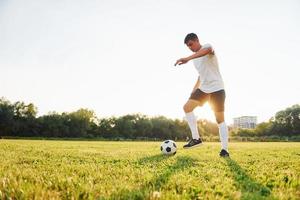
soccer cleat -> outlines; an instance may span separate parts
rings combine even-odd
[[[222,149],[219,155],[221,156],[219,157],[229,157],[229,154],[226,150]]]
[[[183,148],[187,149],[196,147],[202,145],[202,142],[200,138],[198,139],[192,139],[187,143],[189,144],[184,145]]]

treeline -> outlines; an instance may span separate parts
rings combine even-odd
[[[257,125],[255,129],[242,129],[232,130],[231,132],[231,136],[250,137],[259,137],[278,136],[278,138],[283,137],[295,138],[300,139],[300,104],[297,104],[276,113],[274,117],[271,118],[268,122],[264,122]]]
[[[20,101],[13,103],[4,98],[0,98],[0,136],[17,137],[76,138],[92,138],[115,139],[163,139],[186,140],[190,135],[189,127],[184,119],[170,119],[163,116],[151,117],[140,114],[131,114],[118,117],[102,118],[98,118],[92,110],[82,108],[74,112],[67,113],[67,112],[62,113],[52,112],[42,116],[37,117],[37,107],[31,103],[27,104]],[[254,129],[232,129],[229,134],[233,137],[263,137],[272,135],[281,136],[300,136],[300,105],[298,104],[279,112],[268,122],[261,123]],[[218,140],[218,128],[216,124],[207,120],[199,120],[198,121],[198,127],[202,137],[208,140]]]
[[[140,114],[132,114],[119,117],[102,118],[98,118],[92,110],[82,108],[74,112],[69,113],[65,112],[61,114],[54,112],[38,117],[37,116],[37,108],[32,103],[26,104],[23,102],[12,103],[4,98],[0,98],[0,136],[34,137],[76,138],[78,137],[85,138],[130,139],[167,139],[186,140],[186,136],[190,136],[190,132],[187,124],[185,120],[174,119],[169,119],[163,116],[151,117]],[[199,120],[199,129],[203,135],[218,135],[218,128],[216,124],[205,120]]]

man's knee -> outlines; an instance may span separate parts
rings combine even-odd
[[[186,103],[183,107],[184,112],[187,113],[191,112],[192,111],[188,103]]]
[[[196,106],[195,103],[192,103],[188,101],[183,107],[184,112],[187,113],[192,112]]]
[[[221,123],[224,122],[224,112],[217,112],[216,114],[215,112],[216,121],[219,125]]]
[[[223,120],[225,119],[220,118],[216,118],[216,122],[219,124],[225,121]]]

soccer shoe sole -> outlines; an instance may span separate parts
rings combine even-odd
[[[218,155],[222,158],[229,158],[230,157],[229,153],[228,155]]]
[[[190,149],[198,147],[203,145],[203,143],[199,143],[199,144],[194,145],[190,147],[182,147],[185,149]]]

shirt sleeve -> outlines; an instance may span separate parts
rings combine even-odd
[[[204,49],[211,48],[213,53],[214,51],[214,50],[211,44],[207,43],[209,44],[205,44],[201,47]]]

